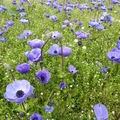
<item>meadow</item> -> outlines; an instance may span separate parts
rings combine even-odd
[[[120,44],[120,1],[114,0],[47,0],[0,0],[0,7],[0,87],[0,120],[119,120],[120,118]]]

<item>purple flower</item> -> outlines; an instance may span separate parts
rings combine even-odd
[[[25,8],[21,7],[19,9],[20,13],[21,12],[25,10]]]
[[[43,118],[40,114],[36,113],[34,113],[31,117],[30,115],[30,120],[43,120]]]
[[[20,4],[23,4],[24,2],[24,0],[20,0]]]
[[[53,2],[52,6],[53,8],[57,8],[58,4],[55,2]]]
[[[61,11],[61,9],[59,7],[58,10],[59,14]]]
[[[52,40],[56,40],[62,38],[62,34],[59,32],[58,31],[54,31],[53,33],[52,31]]]
[[[3,32],[0,28],[0,36],[2,36]]]
[[[79,26],[82,26],[83,25],[81,21],[79,21]]]
[[[36,72],[36,76],[39,80],[41,83],[46,84],[49,82],[50,78],[50,72],[47,70],[41,70],[40,72]]]
[[[108,119],[108,111],[104,104],[96,104],[94,107],[94,111],[97,118],[97,120],[103,120]]]
[[[24,102],[27,98],[29,96],[33,93],[33,88],[34,90],[33,86],[31,86],[29,82],[26,80],[19,80],[21,81],[16,80],[12,83],[7,85],[6,91],[4,95],[4,96],[7,100],[12,102],[16,102],[16,104],[20,104]]]
[[[81,40],[80,42],[79,40],[78,45],[81,46],[82,44]]]
[[[25,12],[21,12],[20,15],[21,19],[22,18],[27,15],[26,14]]]
[[[118,4],[118,1],[116,0],[111,0],[111,3],[114,4]]]
[[[50,6],[51,3],[49,2],[45,2],[45,3],[46,6]]]
[[[14,22],[11,20],[9,21],[6,22],[6,23],[8,27],[11,26],[13,26]]]
[[[5,11],[8,9],[6,7],[2,6],[0,6],[4,12]]]
[[[76,22],[79,20],[75,19],[72,21],[76,23]]]
[[[99,30],[100,31],[104,29],[104,26],[102,24],[98,24],[96,27],[98,31]]]
[[[7,39],[2,37],[0,39],[1,42],[7,42]]]
[[[55,107],[46,105],[45,108],[46,113],[47,112],[51,112],[52,113],[54,109],[54,108]]]
[[[24,36],[28,36],[27,37],[32,35],[32,32],[29,30],[24,30],[24,33],[23,31]]]
[[[30,69],[30,64],[24,63],[19,65],[18,66],[17,64],[16,69],[19,73],[24,74],[28,73]]]
[[[50,20],[54,21],[58,21],[58,19],[55,15],[51,15],[53,16],[50,16]]]
[[[66,88],[66,84],[63,82],[61,82],[59,86],[61,89],[65,89]]]
[[[32,40],[30,41],[29,39],[28,44],[31,48],[39,48],[43,46],[44,42],[44,41],[37,39]]]
[[[25,56],[30,60],[28,61],[35,62],[39,62],[41,59],[41,49],[37,48],[33,49],[32,50],[25,53]]]
[[[45,14],[46,18],[49,18],[51,16],[47,13]]]
[[[53,56],[55,56],[59,55],[59,45],[55,44],[49,48],[51,49],[47,51],[49,52],[48,53]]]
[[[65,46],[63,46],[63,55],[65,57],[69,56],[72,52],[71,48],[69,48]],[[59,55],[61,55],[62,56],[61,48],[59,48]]]
[[[15,5],[16,5],[16,0],[13,0],[12,4]]]
[[[4,31],[8,31],[7,27],[8,26],[4,25],[3,26]]]
[[[103,73],[107,73],[107,68],[103,67],[102,66],[102,71]]]
[[[90,21],[90,26],[93,27],[97,26],[99,23],[98,24],[97,20],[94,19]]]
[[[69,21],[67,20],[65,20],[64,23],[65,25],[69,25]]]
[[[118,63],[120,63],[120,50],[118,48],[114,48],[113,50],[107,53],[107,57],[110,61],[114,61]]]
[[[77,73],[77,71],[75,67],[71,65],[69,67],[69,71],[72,75],[73,74]]]
[[[65,29],[66,27],[66,25],[62,25],[62,28]]]
[[[23,24],[27,24],[29,21],[25,19],[21,19],[20,22]]]
[[[23,39],[25,37],[24,34],[20,34],[17,38],[19,40]]]

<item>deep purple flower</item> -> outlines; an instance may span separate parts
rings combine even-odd
[[[49,82],[50,78],[50,72],[47,70],[41,70],[40,72],[36,72],[36,76],[39,80],[41,83],[46,84]]]
[[[65,57],[69,56],[72,52],[71,48],[69,48],[65,46],[63,46],[63,56]],[[61,48],[59,48],[59,55],[62,55]]]
[[[61,12],[61,8],[58,8],[58,12],[60,13]]]
[[[66,88],[66,84],[63,82],[61,82],[59,86],[61,89],[65,89]]]
[[[76,23],[76,22],[79,20],[75,19],[72,21]]]
[[[0,28],[0,36],[2,36],[3,32]]]
[[[37,39],[35,39],[33,40],[30,41],[29,39],[28,44],[31,48],[40,48],[42,45],[43,47],[44,41]]]
[[[67,20],[65,20],[64,23],[65,25],[69,25],[69,21]]]
[[[94,107],[94,111],[97,118],[97,120],[103,120],[108,119],[108,111],[104,104],[96,104]]]
[[[12,102],[16,102],[16,104],[20,104],[24,102],[27,98],[29,96],[33,93],[33,88],[34,90],[33,86],[31,86],[29,82],[26,80],[19,80],[21,81],[16,80],[12,83],[7,85],[6,91],[4,95],[4,96],[7,100]]]
[[[28,61],[35,62],[39,62],[41,59],[41,49],[37,48],[33,49],[32,50],[25,53],[25,56],[30,60]]]
[[[29,21],[25,19],[21,19],[20,22],[23,24],[27,24]]]
[[[82,44],[81,40],[80,42],[79,40],[78,45],[81,46]]]
[[[46,18],[49,18],[51,16],[47,13],[45,14]]]
[[[7,27],[8,26],[4,25],[3,26],[4,31],[8,31]]]
[[[77,71],[75,67],[71,65],[69,67],[69,71],[72,75],[73,74],[77,73]]]
[[[62,34],[59,32],[58,31],[54,31],[53,33],[52,31],[52,40],[56,40],[62,38]]]
[[[28,73],[30,69],[30,64],[24,63],[19,65],[18,66],[17,64],[16,69],[19,73],[24,74]]]
[[[1,7],[4,12],[5,10],[6,12],[7,8],[1,5],[0,7]]]
[[[107,8],[109,9],[107,10],[113,10],[112,6],[111,6]]]
[[[46,105],[45,108],[46,113],[47,112],[51,112],[52,113],[54,109],[54,108],[55,107]]]
[[[7,42],[7,39],[2,37],[0,39],[1,42]]]
[[[36,113],[34,113],[34,114],[30,116],[30,120],[43,120],[43,118],[40,114]]]
[[[24,33],[23,31],[24,36],[28,36],[27,37],[32,35],[32,32],[29,30],[24,30]]]
[[[58,19],[55,15],[51,15],[53,16],[50,16],[50,20],[54,21],[58,21]]]
[[[24,113],[20,113],[20,117],[24,117],[25,113],[23,112]]]
[[[110,61],[114,61],[118,63],[120,63],[120,50],[118,48],[114,48],[113,50],[107,53],[107,57]]]
[[[14,22],[11,20],[9,21],[6,22],[6,23],[8,27],[11,26],[13,26]]]
[[[16,5],[16,0],[13,0],[12,4],[15,5]]]
[[[59,45],[55,44],[49,48],[51,49],[47,51],[49,52],[48,53],[53,56],[55,56],[59,55]]]
[[[83,25],[81,21],[79,21],[79,26],[82,26]]]
[[[25,8],[21,7],[19,9],[20,13],[21,12],[25,10]]]

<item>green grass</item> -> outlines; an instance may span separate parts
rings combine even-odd
[[[4,120],[6,116],[10,120],[11,116],[13,120],[29,120],[29,118],[33,113],[37,112],[42,115],[44,120],[53,118],[56,120],[91,120],[95,117],[94,110],[94,105],[98,103],[103,103],[107,107],[109,114],[109,120],[115,120],[120,112],[120,79],[118,75],[120,70],[120,65],[116,63],[112,63],[108,60],[106,55],[108,51],[110,51],[115,47],[119,37],[120,33],[120,21],[116,21],[120,19],[120,13],[116,13],[120,8],[113,6],[114,10],[107,12],[114,17],[114,21],[110,28],[109,23],[106,23],[107,29],[102,31],[98,31],[96,30],[92,31],[89,38],[85,40],[82,40],[82,45],[79,47],[77,43],[73,42],[76,37],[67,27],[64,31],[61,27],[62,23],[65,19],[66,16],[63,12],[58,14],[55,10],[55,15],[59,18],[58,22],[54,22],[49,20],[45,18],[44,14],[49,12],[52,16],[53,9],[50,7],[46,8],[46,12],[44,12],[45,6],[40,4],[35,4],[30,7],[26,9],[27,16],[25,17],[30,21],[30,25],[22,25],[19,21],[19,13],[15,11],[15,7],[9,3],[4,1],[3,5],[9,6],[7,11],[0,15],[0,28],[8,21],[12,19],[14,20],[14,25],[11,27],[9,27],[8,33],[4,33],[3,37],[7,38],[7,43],[0,43],[0,84],[1,88],[0,93],[0,120]],[[27,45],[27,41],[37,38],[45,41],[47,40],[46,36],[42,38],[42,35],[45,35],[47,29],[50,31],[58,31],[62,33],[62,44],[72,48],[72,54],[66,58],[64,58],[64,62],[65,66],[62,71],[62,59],[59,55],[57,58],[57,62],[55,57],[51,57],[47,52],[51,45],[55,43],[60,44],[56,41],[50,40],[44,49],[43,54],[43,64],[44,68],[49,70],[51,74],[50,82],[44,86],[44,97],[42,100],[42,87],[35,75],[35,72],[40,70],[39,64],[37,64],[37,67],[31,65],[30,73],[26,75],[22,75],[17,72],[15,68],[17,65],[28,61],[24,54],[27,51],[32,49]],[[14,103],[8,102],[4,97],[5,90],[8,84],[13,82],[10,72],[5,70],[3,66],[4,63],[8,63],[12,68],[14,76],[17,80],[26,79],[34,86],[34,92],[40,97],[35,99],[29,97],[25,102],[25,106],[27,115],[27,119],[25,117],[20,119],[19,113],[23,112],[22,106]],[[71,18],[71,22],[76,18],[83,22],[84,30],[85,32],[89,32],[89,21],[95,16],[95,12],[89,12],[85,10],[83,14],[81,10],[75,9],[72,13]],[[17,40],[17,36],[25,30],[31,30],[33,34],[25,41],[21,41]],[[50,95],[55,103],[54,110],[51,114],[45,112],[45,105],[49,104],[49,99]],[[101,69],[97,65],[98,62],[101,62],[104,66],[108,68],[108,72],[105,74],[100,74]],[[78,73],[74,75],[71,75],[68,70],[70,64],[76,67]],[[64,90],[60,90],[59,85],[63,81],[67,84],[67,88]],[[84,56],[82,53],[82,46],[86,46],[87,52]],[[16,17],[12,17],[11,14],[12,13],[16,14]],[[109,76],[109,80],[105,80],[106,76]],[[101,10],[99,17],[103,14]],[[77,30],[81,30],[80,26]],[[108,41],[108,37],[112,38]],[[74,109],[72,106],[74,103]],[[92,39],[92,42],[89,40]]]

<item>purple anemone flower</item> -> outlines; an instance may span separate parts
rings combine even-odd
[[[0,39],[1,42],[7,42],[7,39],[2,37]]]
[[[110,61],[114,61],[118,63],[120,63],[120,50],[118,48],[114,48],[113,50],[107,53],[107,57]]]
[[[25,56],[30,60],[28,61],[35,62],[39,62],[41,59],[41,49],[37,48],[33,49],[32,50],[25,53]]]
[[[24,30],[23,34],[26,36],[27,36],[27,37],[32,35],[32,32],[29,30]]]
[[[24,74],[28,73],[30,69],[30,64],[24,63],[19,65],[18,66],[17,64],[16,69],[19,73]]]
[[[65,20],[64,23],[65,25],[69,25],[69,21],[67,20]]]
[[[15,5],[16,5],[16,0],[13,0],[12,4]]]
[[[41,70],[40,72],[36,72],[36,76],[39,80],[41,83],[46,84],[49,82],[50,78],[50,72],[47,70]]]
[[[50,20],[54,21],[58,21],[58,19],[55,15],[51,15],[53,16],[50,16]]]
[[[62,25],[62,27],[64,30],[67,26],[66,25]]]
[[[90,26],[94,28],[96,26],[99,24],[96,19],[94,19],[90,21]]]
[[[9,21],[6,22],[6,23],[8,27],[11,26],[13,26],[14,22],[11,20]]]
[[[61,82],[59,86],[61,89],[65,89],[66,87],[66,86],[65,82]]]
[[[69,67],[69,71],[72,75],[73,74],[77,73],[77,71],[75,67],[71,65]]]
[[[27,15],[26,14],[25,12],[21,12],[20,15],[21,19],[22,18]]]
[[[37,39],[32,40],[30,41],[29,39],[28,44],[31,48],[39,48],[43,46],[44,42],[44,41]]]
[[[58,6],[59,5],[55,2],[57,1],[53,2],[52,6],[53,8],[57,8]]]
[[[29,82],[26,80],[19,80],[21,81],[16,80],[12,83],[7,85],[6,91],[4,95],[4,96],[7,100],[12,102],[16,102],[16,104],[20,104],[24,102],[27,98],[29,96],[33,93],[33,88],[34,90],[33,86],[31,86]]]
[[[0,30],[0,36],[2,36],[3,32],[4,31]]]
[[[94,107],[94,111],[97,118],[97,120],[104,120],[108,119],[108,111],[104,104],[96,104]]]
[[[60,32],[56,31],[54,32],[52,32],[52,40],[56,40],[62,38],[62,34]]]
[[[51,15],[47,13],[45,14],[46,18],[49,18],[50,16]]]
[[[20,22],[23,24],[27,24],[29,21],[25,19],[21,19]]]
[[[49,52],[48,53],[53,56],[55,56],[59,55],[59,45],[55,44],[49,48],[51,49],[47,51]]]
[[[7,27],[8,26],[4,25],[3,26],[4,31],[8,31]]]
[[[23,39],[24,38],[25,38],[24,34],[20,34],[17,38],[19,40]]]
[[[51,112],[52,113],[54,109],[54,108],[55,107],[46,105],[45,108],[46,113],[47,112]]]
[[[69,56],[72,52],[71,48],[64,46],[63,47],[63,56],[65,57]],[[59,48],[59,55],[62,55],[61,48]]]
[[[40,114],[36,113],[35,113],[30,116],[30,120],[43,120],[43,118]]]
[[[97,30],[99,30],[100,31],[104,29],[104,26],[101,24],[100,24],[96,26]]]

